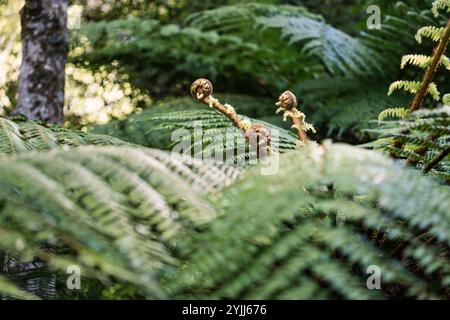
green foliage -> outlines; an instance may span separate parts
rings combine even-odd
[[[320,59],[327,69],[332,73],[349,74],[372,74],[380,68],[378,64],[379,59],[374,51],[362,42],[325,23],[321,17],[310,14],[302,7],[253,4],[238,4],[240,5],[226,6],[196,14],[187,18],[187,24],[205,30],[216,30],[222,33],[242,32],[246,29],[250,32],[257,28],[275,28],[280,30],[283,41],[279,45],[288,42],[288,44],[297,43],[301,45],[302,51],[308,56],[314,56]]]
[[[85,19],[89,21],[109,20],[113,20],[128,16],[137,17],[151,18],[166,22],[167,21],[177,19],[191,12],[195,12],[220,5],[226,4],[229,0],[205,0],[200,3],[194,0],[179,0],[175,1],[159,0],[142,0],[138,1],[132,0],[106,0],[98,1],[74,0],[71,2],[84,6],[83,14]]]
[[[305,111],[311,118],[314,123],[323,131],[327,129],[321,136],[332,136],[338,139],[349,139],[353,140],[362,138],[362,128],[365,128],[370,121],[378,116],[381,111],[385,109],[387,105],[401,105],[405,104],[407,100],[403,97],[398,95],[390,96],[386,96],[386,86],[378,79],[367,79],[367,82],[356,84],[355,79],[351,79],[339,77],[326,77],[315,80],[309,80],[299,84],[300,91],[305,93],[301,96],[305,99]]]
[[[69,130],[58,126],[50,125],[41,122],[29,121],[22,117],[16,117],[8,118],[0,116],[0,155],[19,155],[34,150],[45,150],[69,146],[92,145],[122,145],[126,143],[110,136],[97,134],[78,132]]]
[[[243,4],[218,8],[196,14],[187,20],[189,24],[207,30],[216,30],[223,34],[231,34],[255,41],[255,29],[272,29],[280,31],[280,35],[272,45],[282,51],[287,47],[297,47],[304,53],[318,58],[326,68],[328,74],[320,74],[294,85],[294,91],[300,93],[305,102],[305,111],[312,116],[315,123],[321,128],[322,136],[337,133],[340,138],[350,130],[356,137],[360,137],[359,130],[388,105],[401,105],[406,102],[403,96],[385,97],[385,84],[398,73],[396,66],[400,53],[415,46],[411,36],[422,23],[430,23],[431,12],[423,12],[412,6],[400,5],[384,14],[382,29],[364,32],[359,37],[352,37],[327,25],[320,17],[305,14],[303,9],[296,7]],[[264,35],[260,41],[256,30],[257,43],[264,43]],[[342,41],[347,45],[339,45]],[[437,97],[437,90],[433,91]]]
[[[55,150],[43,153],[33,152],[14,158],[0,160],[0,252],[6,252],[22,265],[34,261],[44,262],[60,276],[70,264],[79,266],[84,277],[99,281],[97,287],[105,289],[112,283],[133,286],[141,296],[158,298],[167,297],[158,280],[160,273],[176,266],[177,238],[188,240],[190,235],[216,216],[216,211],[200,196],[219,189],[229,184],[237,178],[239,170],[231,167],[217,166],[155,150],[126,147],[89,146],[76,148],[67,151]],[[6,294],[23,298],[28,297],[16,289],[2,276],[0,291]],[[12,265],[8,265],[6,277],[14,280],[24,275]],[[58,290],[64,292],[64,283]]]
[[[377,134],[379,139],[366,145],[386,152],[397,158],[408,160],[412,164],[416,165],[418,169],[423,170],[437,157],[448,148],[450,141],[450,108],[446,106],[442,108],[420,110],[412,113],[401,119],[397,120],[381,121],[378,127],[367,131]],[[431,173],[440,177],[445,181],[450,182],[450,157],[446,156],[437,165],[432,168]]]
[[[413,111],[421,107],[425,94],[430,94],[434,100],[439,101],[440,99],[440,94],[435,83],[431,82],[438,69],[441,64],[446,67],[449,65],[449,59],[443,54],[448,43],[448,32],[449,26],[440,28],[433,26],[421,27],[417,32],[415,38],[418,43],[421,43],[423,37],[429,38],[433,41],[438,43],[438,45],[431,56],[420,54],[410,54],[403,56],[401,63],[401,69],[404,69],[407,64],[426,70],[424,78],[420,81],[413,81],[401,80],[393,82],[390,86],[388,94],[390,95],[396,90],[403,90],[410,93],[415,94],[414,100],[410,107],[411,111]],[[433,3],[432,11],[435,16],[439,16],[438,9],[443,9],[447,3],[446,1],[443,2],[438,0]],[[422,95],[421,90],[425,90]],[[441,51],[440,47],[444,48]]]
[[[450,6],[449,0],[407,0],[402,3],[382,0],[382,29],[356,32],[366,28],[366,8],[372,2],[351,0],[339,8],[330,1],[203,1],[106,1],[100,4],[75,0],[85,6],[82,30],[73,31],[70,74],[77,91],[65,97],[89,97],[94,114],[97,100],[108,104],[97,114],[123,118],[111,105],[122,94],[139,98],[126,100],[145,110],[84,133],[16,117],[0,117],[0,262],[0,298],[40,299],[181,299],[203,298],[212,299],[450,299],[450,190],[443,182],[450,182],[450,107],[412,111],[406,108],[405,94],[394,92],[398,89],[415,94],[422,88],[421,69],[427,70],[433,61],[416,42],[429,48],[442,40]],[[213,95],[234,106],[244,119],[267,126],[274,134],[271,151],[280,158],[278,173],[265,177],[250,160],[252,155],[243,136],[224,116],[189,98],[173,98],[185,94],[193,79],[207,77],[223,95]],[[310,143],[301,147],[292,131],[279,128],[281,117],[274,115],[276,97],[287,88],[298,95],[300,108],[319,129],[318,135],[352,142],[374,134],[380,139],[367,145],[403,160],[395,161],[377,152],[344,145]],[[421,102],[427,107],[450,88],[446,76],[438,73],[425,89],[431,95]],[[17,64],[14,19],[0,25],[0,29],[9,31],[0,44]],[[82,290],[67,290],[67,266],[80,266],[82,273]],[[375,265],[381,269],[382,290],[367,290],[367,267]],[[0,91],[0,102],[9,108],[14,99],[15,77],[9,76]],[[233,154],[233,164],[197,160],[202,155]],[[166,152],[188,141],[187,155]],[[450,70],[450,59],[443,54],[438,65]],[[79,103],[67,104],[66,109],[83,114]],[[379,114],[377,128],[361,132]],[[402,163],[403,161],[432,176],[427,177]],[[394,82],[386,96],[386,88],[393,79],[411,79]],[[442,101],[448,105],[450,98],[444,94]],[[108,82],[97,81],[97,75]]]
[[[378,119],[380,122],[386,119],[387,118],[404,118],[408,116],[409,112],[410,111],[404,108],[389,108],[391,109],[386,109],[379,114]]]
[[[449,192],[447,188],[398,165],[376,153],[349,146],[328,144],[317,146],[312,144],[299,151],[291,151],[281,156],[279,173],[272,176],[261,176],[257,168],[248,170],[241,179],[220,193],[216,192],[235,180],[239,172],[230,167],[217,167],[199,161],[185,165],[187,157],[174,158],[166,152],[128,147],[79,147],[68,151],[32,152],[12,160],[0,160],[1,250],[7,251],[19,261],[45,261],[60,279],[68,265],[80,265],[83,272],[83,292],[78,292],[57,286],[58,296],[67,298],[82,297],[127,297],[299,299],[343,298],[352,299],[395,298],[447,298],[450,281],[449,256]],[[366,289],[366,267],[376,265],[382,269],[383,285],[381,291]],[[1,289],[7,295],[30,298],[2,276]],[[199,194],[213,191],[208,203]],[[7,274],[8,279],[14,280],[14,275]]]
[[[255,169],[246,172],[242,180],[226,191],[217,204],[225,213],[213,222],[209,231],[199,235],[195,246],[187,248],[188,262],[174,277],[169,286],[171,294],[181,298],[262,299],[313,299],[336,298],[359,299],[402,298],[448,298],[450,280],[449,247],[450,243],[449,224],[450,195],[449,190],[373,152],[347,146],[326,144],[322,146],[309,146],[301,151],[293,151],[281,157],[279,174],[272,176],[260,176]],[[382,290],[368,290],[366,286],[366,268],[371,265],[377,265],[382,271]]]
[[[375,118],[389,106],[399,106],[406,105],[408,101],[404,94],[394,94],[388,97],[385,96],[387,86],[391,79],[409,74],[413,77],[418,76],[412,71],[398,70],[398,63],[402,52],[408,51],[415,52],[402,58],[402,68],[410,63],[425,68],[429,58],[415,53],[420,49],[414,41],[413,36],[421,25],[433,23],[447,23],[446,17],[434,17],[425,2],[413,3],[415,1],[407,1],[406,4],[400,2],[392,3],[392,8],[387,7],[383,12],[382,28],[378,30],[363,31],[358,39],[376,51],[382,49],[382,56],[383,74],[375,77],[363,78],[322,77],[305,81],[298,85],[298,90],[302,92],[306,103],[306,111],[312,115],[313,119],[320,127],[328,126],[328,136],[334,133],[341,139],[348,139],[348,131],[353,132],[355,136],[361,138],[361,128],[366,127],[370,120]],[[434,80],[438,86],[445,91],[449,88],[445,77],[438,77]],[[438,93],[437,86],[432,86],[432,92],[437,99]],[[414,93],[418,86],[406,86]]]
[[[412,93],[414,97],[408,108],[392,108],[384,110],[378,117],[381,124],[380,130],[373,130],[382,138],[368,145],[387,152],[392,156],[397,158],[406,159],[408,164],[412,164],[426,173],[430,171],[440,176],[448,182],[449,178],[448,155],[450,151],[448,146],[449,142],[449,125],[448,121],[449,113],[448,107],[424,111],[415,111],[422,107],[428,93],[433,99],[439,101],[441,96],[436,85],[433,81],[441,65],[446,68],[450,65],[449,58],[444,55],[450,36],[450,26],[447,21],[447,27],[439,28],[433,26],[423,27],[416,33],[416,40],[421,44],[423,36],[429,38],[434,42],[438,43],[433,52],[432,56],[414,54],[406,55],[402,58],[401,70],[408,64],[426,70],[424,75],[420,81],[411,81],[403,80],[392,83],[389,88],[389,95],[396,90],[402,90]],[[431,10],[435,16],[439,16],[438,10],[444,10],[450,3],[446,1],[434,1]],[[396,117],[404,120],[382,122],[387,117]],[[448,102],[448,95],[444,95],[443,99],[444,103]]]
[[[149,147],[170,150],[176,145],[180,145],[184,141],[190,140],[190,147],[185,151],[191,156],[209,155],[213,150],[217,154],[227,155],[230,151],[237,157],[249,158],[251,151],[247,149],[244,154],[236,154],[236,149],[248,147],[243,135],[238,129],[234,128],[229,120],[214,110],[205,110],[206,107],[190,98],[170,101],[129,117],[123,121],[113,122],[105,126],[95,128],[94,132],[104,133],[133,143]],[[249,119],[253,122],[263,124],[272,131],[273,138],[272,143],[274,152],[284,152],[297,147],[297,139],[293,133],[262,121]],[[180,135],[174,135],[174,131],[178,129],[186,131],[179,131]],[[249,118],[242,116],[243,120]]]
[[[221,83],[219,90],[231,92],[243,89],[239,81],[246,81],[248,91],[264,93],[269,85],[273,90],[274,84],[270,76],[271,70],[275,73],[280,67],[273,50],[242,39],[235,36],[224,36],[212,31],[204,31],[191,27],[183,27],[173,24],[163,25],[154,20],[128,19],[123,19],[110,22],[87,23],[83,26],[82,33],[79,37],[79,41],[83,41],[84,37],[88,38],[90,46],[96,49],[80,55],[72,56],[73,61],[82,65],[87,59],[92,66],[108,64],[114,61],[118,61],[121,72],[131,75],[130,80],[133,85],[146,90],[155,97],[179,94],[180,89],[188,87],[195,78],[206,77],[212,81]],[[285,69],[292,69],[291,74],[299,68],[291,60]]]
[[[130,81],[134,86],[147,91],[155,98],[184,95],[186,89],[195,78],[205,77],[216,83],[220,92],[237,93],[273,99],[288,88],[304,101],[304,110],[314,121],[321,137],[337,135],[339,140],[354,141],[362,138],[360,130],[366,127],[369,120],[377,117],[378,113],[390,106],[400,106],[405,104],[405,96],[384,97],[386,87],[391,80],[399,77],[398,63],[402,52],[410,51],[415,55],[418,48],[412,36],[421,25],[435,23],[441,23],[445,17],[433,18],[430,10],[424,11],[426,4],[411,0],[395,5],[389,2],[380,3],[383,9],[382,30],[366,30],[357,35],[351,35],[329,25],[320,15],[311,13],[303,7],[275,4],[243,3],[212,7],[206,4],[187,17],[165,24],[144,18],[120,19],[84,24],[81,32],[75,37],[74,46],[86,47],[71,57],[81,67],[95,68],[113,63],[112,68],[119,68],[120,72],[130,76]],[[364,13],[357,25],[365,27],[367,5],[360,3],[351,7],[349,12]],[[265,119],[273,114],[272,108],[268,105],[260,109],[257,117]],[[449,88],[444,79],[436,79],[436,83],[444,92]],[[323,10],[318,5],[303,1],[310,9]]]
[[[439,15],[439,11],[444,10],[446,10],[448,14],[449,12],[450,14],[450,1],[446,0],[437,0],[433,2],[432,11],[436,16]]]

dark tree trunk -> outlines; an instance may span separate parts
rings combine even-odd
[[[34,120],[41,120],[51,123],[62,123],[63,119],[65,68],[69,46],[69,38],[67,26],[67,12],[68,0],[26,0],[25,4],[21,11],[22,38],[23,54],[20,74],[18,103],[14,111],[15,114],[21,113]]]

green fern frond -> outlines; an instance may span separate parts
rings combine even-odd
[[[444,105],[445,105],[449,106],[450,104],[450,94],[444,94],[443,97],[442,101]]]
[[[387,96],[384,82],[380,83],[371,81],[363,82],[352,79],[337,77],[328,77],[300,82],[299,89],[305,102],[304,112],[311,116],[311,120],[317,127],[327,129],[327,136],[336,136],[340,137],[360,131],[360,128],[366,127],[370,120],[377,118],[380,112],[390,105],[402,106],[408,103],[406,95],[397,95]]]
[[[120,69],[137,80],[133,84],[156,98],[172,96],[178,96],[185,93],[182,89],[200,75],[207,76],[212,82],[220,81],[224,89],[233,92],[240,88],[234,77],[244,77],[248,79],[262,79],[272,88],[277,89],[278,85],[270,75],[270,69],[274,72],[280,68],[304,69],[293,61],[289,60],[279,60],[280,54],[268,46],[233,35],[228,35],[212,30],[201,29],[181,22],[182,26],[174,24],[164,24],[156,20],[133,17],[109,21],[91,22],[83,24],[81,30],[73,35],[80,35],[80,39],[89,39],[89,46],[95,50],[90,50],[81,55],[75,55],[69,58],[75,64],[85,69],[84,61],[91,61],[90,68],[96,69],[102,67],[111,68],[111,61],[119,62]],[[254,84],[253,89],[261,93],[268,92]],[[161,65],[167,66],[164,77],[161,77]],[[143,60],[148,61],[143,65],[139,62]],[[179,49],[173,51],[174,46]],[[208,55],[208,59],[202,58]]]
[[[444,55],[441,60],[441,62],[447,70],[450,70],[450,59],[446,56]]]
[[[430,83],[429,87],[428,88],[427,93],[429,93],[435,101],[439,101],[440,99],[440,92],[439,92],[437,87],[435,83]]]
[[[381,112],[378,117],[378,121],[380,122],[388,118],[404,118],[409,114],[409,110],[404,108],[390,108]]]
[[[149,150],[130,147],[87,146],[66,150],[53,150],[49,152],[32,152],[13,158],[4,158],[0,162],[0,252],[8,252],[17,262],[24,263],[42,260],[48,267],[47,273],[64,274],[68,265],[79,265],[85,277],[98,280],[105,284],[113,280],[132,285],[145,297],[166,297],[164,290],[158,282],[158,274],[163,270],[174,268],[177,263],[175,252],[175,236],[190,239],[197,229],[212,221],[218,214],[203,198],[206,193],[215,192],[237,179],[241,173],[239,169],[223,165],[217,166],[181,156],[173,155],[157,150]],[[15,292],[0,284],[0,290],[9,296]],[[13,280],[14,273],[8,272],[5,276]]]
[[[20,131],[20,127],[12,121],[2,117],[0,117],[0,155],[11,155],[20,154],[28,151],[29,147]]]
[[[420,45],[422,42],[422,38],[424,37],[429,38],[433,41],[435,42],[439,42],[441,40],[445,27],[426,26],[421,28],[417,31],[415,38],[416,40]]]
[[[217,160],[223,159],[223,161],[231,159],[224,159],[227,154],[234,154],[233,162],[237,164],[247,163],[253,156],[241,132],[234,127],[230,121],[214,110],[194,109],[190,110],[172,111],[171,108],[148,109],[139,114],[134,115],[123,121],[109,124],[103,127],[98,127],[94,131],[112,135],[124,140],[149,147],[171,150],[175,145],[180,145],[185,141],[190,141],[189,146],[185,151],[189,156],[204,159],[213,151],[218,155]],[[263,121],[251,119],[240,115],[244,119],[249,120],[253,123],[261,123],[273,132],[272,140],[273,152],[282,152],[297,148],[297,139],[293,133]],[[186,131],[184,135],[176,136],[172,136],[176,129]],[[244,153],[236,151],[244,148]],[[248,160],[243,161],[238,155]]]
[[[211,224],[211,229],[198,237],[194,248],[190,250],[186,268],[179,271],[175,278],[169,281],[169,292],[179,298],[187,297],[221,299],[279,299],[288,297],[292,299],[303,297],[310,299],[383,299],[397,296],[388,288],[401,287],[403,296],[413,298],[446,298],[450,268],[448,253],[450,243],[448,207],[450,194],[447,188],[398,165],[376,153],[341,145],[309,146],[300,152],[294,151],[282,155],[278,175],[263,178],[253,169],[216,203],[227,213]],[[381,290],[366,290],[367,268],[372,265],[379,266],[383,277]],[[271,190],[267,190],[267,185],[277,186]],[[410,205],[405,206],[405,199],[409,199]],[[267,191],[272,194],[267,202]],[[433,236],[434,242],[428,241]]]
[[[0,155],[6,155],[10,156],[19,155],[34,150],[48,150],[65,146],[98,145],[126,145],[127,143],[115,138],[109,136],[97,134],[91,134],[69,130],[58,126],[49,126],[45,124],[33,121],[29,121],[21,117],[5,118],[0,116]]]
[[[423,84],[419,81],[415,81],[399,80],[400,81],[396,81],[391,84],[388,91],[388,95],[392,95],[394,91],[399,90],[403,90],[410,93],[414,94],[418,92],[422,85]],[[428,88],[427,91],[433,98],[434,100],[439,101],[440,99],[440,94],[435,83],[431,83]]]
[[[439,11],[444,10],[448,13],[450,12],[450,1],[448,0],[435,0],[432,5],[432,11],[433,13],[436,17],[439,16]]]
[[[375,74],[381,70],[377,53],[361,41],[325,23],[320,16],[311,14],[303,8],[285,5],[271,5],[250,3],[225,6],[218,8],[201,12],[188,17],[187,21],[188,25],[205,30],[214,30],[227,34],[250,34],[254,36],[253,30],[260,29],[277,29],[281,31],[282,37],[288,39],[290,44],[301,44],[302,52],[309,56],[318,57],[330,72],[342,74]]]
[[[410,64],[424,69],[425,68],[429,65],[431,61],[431,57],[424,55],[406,55],[402,57],[401,65],[401,69],[404,69],[407,64]]]
[[[394,91],[399,90],[403,90],[407,92],[414,93],[412,94],[417,93],[421,86],[421,82],[420,81],[416,81],[398,80],[400,81],[396,81],[391,84],[388,91],[388,95],[392,95]]]
[[[420,169],[425,168],[435,157],[446,149],[449,143],[450,131],[450,108],[446,106],[441,108],[419,110],[409,114],[399,120],[380,121],[378,129],[371,131],[380,138],[374,143],[368,146],[389,153],[397,158],[406,159],[413,163]],[[450,171],[446,164],[450,161],[450,159],[443,159],[441,166],[437,166],[433,173],[440,176],[447,176]],[[450,180],[446,179],[444,181],[450,182]]]

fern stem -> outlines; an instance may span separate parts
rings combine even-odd
[[[234,126],[241,130],[245,133],[248,128],[245,126],[245,122],[238,116],[234,109],[229,106],[228,107],[220,103],[217,99],[212,96],[213,89],[212,84],[209,80],[205,79],[199,79],[194,81],[191,87],[191,93],[194,98],[200,102],[210,106],[228,118],[232,122]]]
[[[249,120],[241,119],[236,112],[234,108],[230,105],[224,104],[226,105],[221,104],[217,99],[212,96],[213,88],[212,83],[207,79],[202,78],[195,80],[191,86],[191,94],[193,98],[204,104],[208,105],[228,118],[236,128],[240,129],[244,134],[246,139],[256,146],[264,145],[268,148],[270,148],[271,138],[271,131],[263,125],[259,124],[252,124]]]
[[[312,125],[305,122],[305,114],[301,112],[297,109],[297,99],[295,95],[290,91],[286,91],[280,95],[279,100],[276,105],[279,107],[276,113],[283,112],[284,121],[288,117],[290,117],[293,123],[292,128],[296,130],[298,138],[303,144],[306,144],[308,140],[308,137],[306,133],[307,130],[316,131]]]
[[[450,18],[444,31],[443,35],[439,44],[435,50],[430,65],[427,69],[423,77],[421,87],[414,97],[414,98],[409,108],[411,112],[416,110],[420,108],[427,93],[430,85],[437,71],[440,62],[450,39]]]
[[[441,162],[444,158],[450,154],[450,146],[448,146],[445,150],[433,159],[426,167],[423,171],[425,172],[423,173],[427,173],[429,172]]]
[[[302,143],[306,143],[308,140],[308,138],[306,132],[300,129],[298,129],[305,125],[304,121],[297,117],[293,117],[292,120],[297,133],[299,139]]]

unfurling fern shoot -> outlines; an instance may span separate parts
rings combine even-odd
[[[283,112],[283,119],[285,122],[288,117],[292,120],[293,124],[292,128],[296,130],[299,139],[304,145],[308,141],[307,132],[308,131],[316,132],[312,124],[306,123],[305,120],[306,117],[304,113],[299,111],[297,108],[297,99],[295,95],[290,91],[286,91],[280,95],[279,100],[276,104],[278,108],[276,112],[277,113]]]
[[[192,97],[202,103],[203,103],[216,110],[227,117],[232,122],[234,126],[242,131],[252,147],[260,153],[259,156],[262,157],[266,155],[270,151],[271,137],[271,131],[263,125],[259,124],[252,124],[249,120],[241,119],[231,105],[227,104],[223,105],[217,99],[212,96],[213,90],[213,85],[208,79],[200,78],[193,82],[191,86],[191,93]]]

